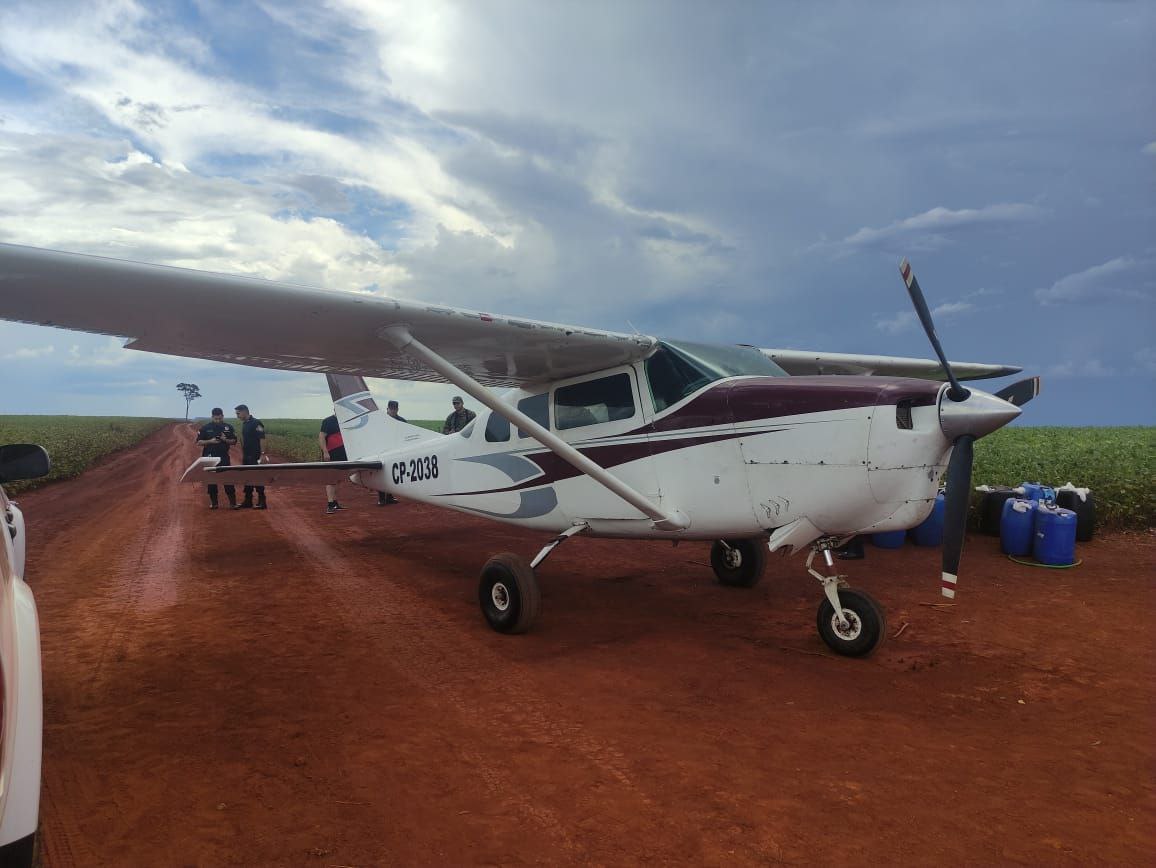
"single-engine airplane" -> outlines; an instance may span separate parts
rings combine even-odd
[[[721,584],[750,587],[760,580],[768,552],[811,550],[805,566],[823,587],[817,622],[821,638],[837,653],[857,657],[872,653],[886,634],[884,612],[868,594],[850,588],[833,569],[832,550],[856,534],[914,527],[930,513],[945,469],[948,488],[941,591],[953,598],[964,537],[974,441],[1011,421],[1038,391],[1039,378],[1023,380],[995,395],[965,388],[960,381],[1017,373],[1016,367],[947,362],[916,278],[904,259],[901,276],[939,361],[703,344],[540,322],[416,302],[10,245],[0,245],[0,318],[125,337],[133,349],[269,368],[326,373],[350,461],[339,462],[217,467],[215,458],[198,459],[183,476],[186,481],[244,484],[325,483],[347,477],[371,489],[556,534],[530,561],[515,553],[496,554],[482,568],[478,594],[482,611],[491,628],[508,634],[527,631],[540,611],[536,572],[557,546],[574,536],[713,541],[711,564]],[[365,376],[452,383],[487,408],[459,434],[444,437],[382,413],[366,386]],[[821,554],[828,574],[812,567]]]

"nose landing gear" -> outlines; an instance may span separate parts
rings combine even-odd
[[[814,544],[806,562],[807,571],[822,584],[825,597],[818,610],[817,627],[821,638],[836,653],[846,656],[862,657],[871,654],[881,643],[886,635],[886,620],[882,607],[867,593],[849,588],[842,574],[824,575],[812,567],[816,555],[822,551],[828,569],[834,569],[834,564],[831,552],[839,541],[834,539],[821,539]]]

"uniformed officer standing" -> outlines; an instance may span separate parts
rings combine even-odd
[[[231,466],[230,455],[230,447],[237,444],[236,432],[232,425],[224,422],[222,408],[213,408],[211,412],[211,421],[202,426],[198,434],[196,444],[202,447],[202,457],[216,457],[220,459],[218,466]],[[210,509],[214,510],[218,509],[218,485],[211,484],[206,487],[210,502]],[[236,507],[236,494],[234,485],[224,485],[225,493],[231,506]]]
[[[475,418],[476,414],[472,411],[464,408],[463,399],[459,396],[455,396],[452,400],[453,412],[447,416],[442,431],[443,434],[453,434],[461,431]]]
[[[261,460],[267,457],[265,451],[265,428],[260,420],[252,416],[247,405],[241,404],[235,408],[236,416],[242,423],[242,464],[247,465],[261,464]],[[253,508],[263,510],[267,508],[265,486],[246,485],[243,490],[244,501],[233,508],[240,509]],[[257,495],[257,504],[253,505],[253,494],[255,488]]]

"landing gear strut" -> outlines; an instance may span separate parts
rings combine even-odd
[[[882,608],[869,594],[848,587],[843,574],[823,575],[812,567],[816,555],[822,551],[828,569],[835,568],[831,552],[838,542],[835,538],[816,541],[806,561],[807,571],[822,584],[825,598],[818,610],[817,619],[818,632],[825,643],[838,654],[858,657],[870,655],[881,643],[886,635],[886,619]]]
[[[534,570],[561,544],[573,536],[589,528],[585,521],[577,521],[547,544],[530,563],[515,553],[504,553],[493,556],[485,565],[480,576],[478,593],[480,606],[484,617],[495,631],[508,634],[523,633],[530,629],[540,610],[541,597]]]

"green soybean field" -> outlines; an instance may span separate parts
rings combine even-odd
[[[1156,526],[1156,427],[1012,427],[1002,429],[976,442],[973,485],[1014,486],[1026,481],[1058,486],[1068,483],[1093,489],[1099,526],[1120,529],[1142,529]]]
[[[5,488],[11,492],[26,490],[44,482],[72,477],[78,475],[103,456],[136,444],[144,438],[172,420],[157,418],[120,417],[0,415],[0,444],[17,443],[36,443],[48,450],[53,469],[47,479],[13,483]]]

